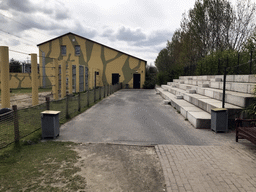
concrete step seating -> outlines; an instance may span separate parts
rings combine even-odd
[[[171,104],[187,119],[197,128],[210,128],[211,117],[210,113],[212,108],[222,108],[222,93],[223,81],[222,83],[223,76],[182,76],[178,79],[173,82],[169,82],[168,85],[163,85],[159,88],[155,89],[167,100],[170,100]],[[229,118],[231,120],[240,115],[242,108],[246,107],[253,102],[253,89],[256,83],[256,79],[255,75],[228,75],[226,79],[227,80],[226,89],[225,106],[228,110]],[[214,85],[214,83],[219,83],[219,85]]]

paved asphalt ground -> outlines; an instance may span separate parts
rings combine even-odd
[[[219,144],[219,136],[225,142],[227,135],[220,136],[209,130],[197,130],[176,111],[171,106],[163,104],[163,99],[158,95],[156,95],[155,90],[125,90],[125,89],[115,93],[109,97],[105,99],[82,114],[73,119],[61,127],[61,131],[58,140],[64,140],[77,142],[94,143],[102,142],[105,143],[117,143],[143,145],[167,144],[180,145],[206,145]]]
[[[236,144],[234,131],[227,133],[219,133],[217,134],[210,130],[202,130],[196,129],[178,113],[175,109],[168,105],[164,105],[163,99],[152,90],[122,90],[115,93],[61,127],[60,134],[58,140],[88,143],[108,143],[140,145],[154,145],[157,154],[161,163],[163,170],[167,192],[176,191],[222,191],[256,191],[256,146],[245,140],[240,140]]]

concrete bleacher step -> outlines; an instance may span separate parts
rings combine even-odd
[[[191,85],[202,87],[206,87],[218,89],[223,89],[223,85],[222,78],[218,78],[217,77],[217,82],[216,79],[206,80],[175,80],[174,83],[182,84]],[[226,84],[226,90],[230,91],[246,93],[251,94],[253,94],[255,85],[256,83],[242,82],[233,82],[227,81]],[[221,81],[219,80],[221,79]]]
[[[256,78],[255,74],[251,74],[253,75],[227,75],[226,77],[226,81],[229,82],[233,82],[248,83],[252,83],[256,84]],[[223,82],[223,75],[207,75],[205,76],[181,76],[180,75],[179,80],[184,80],[182,81],[189,80],[196,80],[203,81],[207,80],[209,81],[213,79],[222,79]]]
[[[221,101],[222,101],[223,94],[223,90],[221,89],[210,88],[197,86],[193,85],[184,84],[172,83],[168,83],[169,87],[168,87],[170,90],[170,87],[177,88],[184,90],[192,89],[196,90],[196,93],[202,95]],[[245,93],[232,91],[226,91],[225,101],[230,104],[236,105],[244,108],[248,106],[252,103],[254,99],[254,95],[252,94]],[[173,86],[174,84],[175,86],[175,87]]]
[[[209,113],[211,113],[211,109],[216,108],[221,108],[222,106],[222,101],[210,98],[210,97],[203,95],[201,95],[196,93],[192,93],[186,92],[189,90],[184,90],[179,88],[175,88],[167,85],[162,85],[163,89],[173,94],[174,95],[179,95],[183,96],[183,99],[188,102],[205,111]],[[227,108],[228,109],[229,119],[233,119],[241,112],[242,108],[236,105],[228,104],[230,103],[225,103],[225,108]]]
[[[162,88],[156,88],[156,91],[159,92],[162,97],[166,100],[170,100],[171,105],[179,111],[185,119],[187,119],[195,128],[199,129],[206,128],[204,129],[209,129],[211,126],[211,115],[207,112],[182,99],[179,99],[175,97],[177,96],[173,94]]]

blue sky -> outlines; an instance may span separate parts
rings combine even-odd
[[[148,61],[148,64],[153,64],[160,50],[166,46],[167,40],[171,40],[173,32],[179,27],[183,13],[194,7],[195,0],[107,0],[74,0],[70,1],[66,0],[0,0],[0,46],[9,46],[10,52],[8,57],[23,61],[30,57],[23,53],[38,53],[38,49],[36,45],[43,42],[68,32],[72,32],[127,53]],[[235,0],[231,1],[235,6]],[[13,51],[23,52],[18,53]]]

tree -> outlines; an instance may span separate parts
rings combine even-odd
[[[235,9],[228,0],[196,0],[194,7],[189,10],[187,14],[184,13],[181,21],[180,28],[175,31],[171,41],[168,41],[166,48],[162,49],[156,59],[156,65],[160,73],[161,79],[164,81],[169,80],[174,78],[174,75],[192,75],[205,73],[209,74],[213,73],[217,74],[221,73],[218,67],[220,57],[223,61],[228,59],[224,57],[231,57],[233,68],[237,61],[238,52],[243,52],[244,63],[248,61],[247,56],[249,51],[255,48],[256,35],[252,33],[256,31],[256,25],[254,21],[256,10],[256,5],[248,0],[238,0]]]
[[[238,1],[237,2],[237,9],[235,16],[235,20],[232,24],[232,29],[230,35],[230,40],[232,49],[234,49],[238,51],[242,50],[244,45],[247,41],[247,39],[251,37],[255,31],[256,25],[254,21],[256,12],[256,5],[255,3],[251,3],[250,0],[240,0]]]
[[[12,58],[10,61],[9,66],[10,72],[15,73],[21,73],[22,71],[21,67],[21,63],[19,61],[15,60]]]
[[[168,50],[165,48],[161,50],[157,57],[155,61],[155,64],[159,72],[161,72],[168,71],[171,65],[170,61],[170,57],[168,53]]]
[[[151,66],[146,66],[146,74],[145,81],[143,87],[145,89],[154,89],[155,87],[156,82],[157,68],[153,66],[149,65]]]

